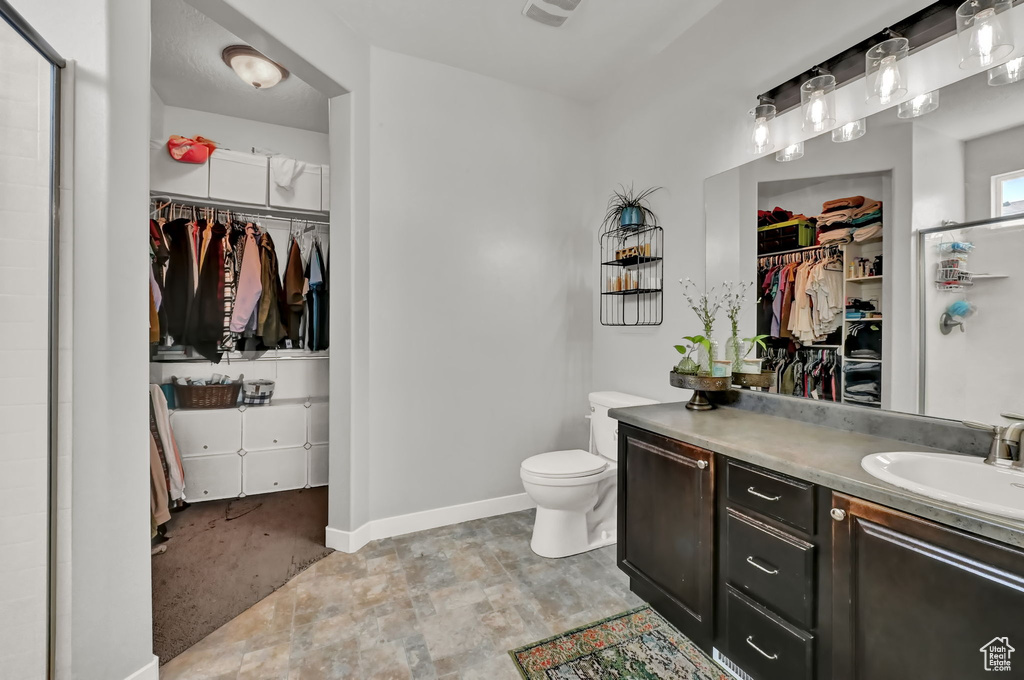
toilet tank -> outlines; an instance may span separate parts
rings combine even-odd
[[[607,459],[616,460],[618,455],[617,438],[618,421],[609,417],[608,410],[615,408],[655,404],[657,401],[619,392],[606,391],[590,393],[589,397],[592,413],[591,419],[592,439],[596,452]]]

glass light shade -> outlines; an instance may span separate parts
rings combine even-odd
[[[988,71],[988,84],[991,86],[1000,86],[1015,83],[1024,78],[1024,57],[1018,57],[1007,62]]]
[[[289,76],[287,69],[274,62],[253,48],[245,45],[234,45],[224,49],[222,53],[222,59],[243,81],[257,89],[266,89],[276,85]]]
[[[760,154],[765,153],[774,149],[774,143],[771,132],[771,122],[776,116],[777,110],[775,104],[762,104],[751,110],[750,114],[753,119],[753,124],[751,140],[753,154]]]
[[[904,119],[915,118],[933,112],[939,108],[939,90],[919,95],[907,101],[901,103],[898,107],[898,117]]]
[[[867,131],[866,119],[859,119],[861,120],[852,121],[832,130],[832,142],[841,143],[849,142],[864,136]]]
[[[1015,47],[1006,11],[1012,8],[1012,0],[968,0],[958,7],[956,14],[958,39],[961,59],[961,68],[968,69],[989,68],[1011,53]]]
[[[803,130],[814,132],[822,132],[830,128],[835,122],[835,93],[836,81],[833,75],[821,75],[810,78],[801,85],[801,104],[803,112]]]
[[[902,63],[909,51],[909,41],[905,38],[898,37],[886,40],[867,50],[865,59],[866,65],[867,101],[886,106],[903,97],[907,92],[904,75],[901,70]]]
[[[800,159],[804,156],[804,143],[802,141],[791,145],[777,152],[775,156],[777,162],[788,162]]]

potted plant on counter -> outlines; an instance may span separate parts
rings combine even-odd
[[[603,222],[604,226],[608,227],[618,222],[620,229],[638,229],[647,225],[657,226],[658,221],[657,217],[653,212],[647,198],[662,187],[653,187],[637,192],[631,183],[629,189],[622,185],[615,191],[609,200],[607,212]]]
[[[682,339],[689,343],[688,347],[684,345],[674,345],[675,348],[683,357],[673,370],[678,374],[689,375],[694,375],[698,373],[699,369],[698,363],[692,358],[692,354],[697,348],[702,346],[707,347],[709,341],[703,336],[697,335],[695,336],[686,336]]]

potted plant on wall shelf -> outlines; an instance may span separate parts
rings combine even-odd
[[[658,222],[657,216],[653,213],[648,200],[649,196],[662,187],[652,187],[637,192],[631,183],[629,189],[622,185],[613,194],[609,200],[607,212],[603,222],[604,226],[608,227],[613,225],[617,222],[620,228],[627,229],[638,229],[647,225],[656,226]]]

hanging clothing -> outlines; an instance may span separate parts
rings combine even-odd
[[[150,439],[151,498],[151,512],[153,524],[157,526],[170,522],[169,500],[167,487],[162,464],[157,447],[156,439],[151,432]]]
[[[284,277],[284,287],[289,316],[287,321],[288,335],[293,348],[299,348],[300,344],[302,322],[305,305],[305,279],[300,246],[293,236],[289,248],[288,259]]]
[[[267,348],[276,348],[287,333],[287,316],[282,314],[282,308],[288,310],[284,302],[284,293],[279,272],[278,262],[272,238],[267,232],[260,237],[259,246],[261,257],[261,273],[262,291],[259,305],[257,331]]]
[[[224,334],[225,300],[224,248],[226,229],[221,223],[210,226],[204,225],[202,230],[204,246],[201,255],[201,268],[198,288],[189,311],[182,343],[193,346],[199,354],[215,363],[219,362],[222,354],[220,347]]]
[[[193,275],[192,239],[188,220],[178,219],[165,224],[164,233],[167,239],[168,261],[164,286],[163,304],[166,320],[165,334],[176,344],[181,344],[184,337],[186,324],[190,307],[194,298]]]
[[[162,451],[170,500],[183,500],[185,485],[184,471],[181,461],[180,453],[173,435],[169,420],[169,412],[166,398],[160,386],[156,384],[150,384],[151,423],[151,435],[154,428],[156,432],[158,450]]]
[[[229,328],[232,333],[242,334],[248,332],[255,332],[257,324],[259,302],[262,294],[261,254],[255,237],[256,228],[249,223],[245,228],[244,236],[239,249],[240,264],[238,281],[236,289],[235,302]]]

